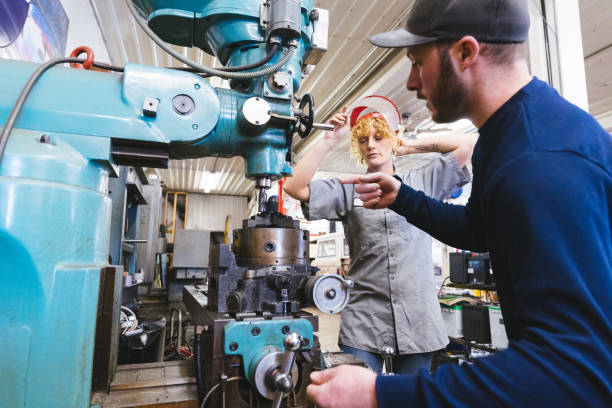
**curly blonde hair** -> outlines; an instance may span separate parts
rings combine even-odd
[[[367,167],[360,150],[359,145],[359,139],[364,136],[368,136],[369,137],[372,127],[375,129],[376,135],[392,139],[393,143],[393,155],[395,155],[397,149],[400,145],[400,140],[397,134],[391,130],[387,122],[383,119],[375,117],[366,117],[359,120],[352,129],[351,138],[351,146],[350,157],[353,158],[358,166]]]

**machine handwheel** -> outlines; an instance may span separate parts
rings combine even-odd
[[[301,138],[305,138],[309,135],[312,130],[314,121],[314,102],[313,98],[311,94],[305,94],[301,99],[298,108],[299,112],[296,114],[300,117],[300,122],[297,128],[297,133]],[[305,107],[309,107],[307,111],[305,111]]]

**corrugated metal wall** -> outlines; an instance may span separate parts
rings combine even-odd
[[[230,226],[232,230],[242,227],[242,220],[247,217],[247,197],[241,196],[231,196],[213,195],[190,193],[187,218],[187,229],[200,229],[216,231],[224,231],[226,217],[230,216]]]
[[[584,55],[587,80],[590,113],[596,117],[608,131],[612,132],[612,70],[610,66],[612,62],[612,23],[612,0],[580,0],[580,8]]]

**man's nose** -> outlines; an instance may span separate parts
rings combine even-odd
[[[420,80],[417,69],[413,67],[410,72],[407,82],[406,87],[409,91],[418,91],[420,87]]]

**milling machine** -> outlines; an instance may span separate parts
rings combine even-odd
[[[334,274],[315,275],[315,269],[308,265],[309,233],[299,228],[299,222],[277,212],[277,201],[275,195],[267,201],[264,211],[243,222],[243,229],[235,230],[232,247],[226,244],[216,244],[211,249],[207,286],[185,286],[183,298],[196,328],[196,360],[199,386],[211,401],[210,407],[279,407],[283,397],[287,394],[286,407],[311,407],[304,396],[310,372],[322,368],[322,358],[319,342],[314,333],[318,331],[318,317],[301,310],[306,305],[314,306],[326,313],[337,313],[346,306],[352,282]],[[229,378],[236,379],[235,384],[226,384],[214,394],[207,394],[227,382]]]
[[[167,167],[169,159],[242,156],[247,177],[254,180],[260,192],[259,215],[237,234],[236,266],[224,269],[230,275],[244,267],[240,286],[217,296],[218,306],[223,295],[232,317],[224,326],[225,338],[234,340],[215,349],[214,357],[242,358],[249,384],[265,383],[264,396],[275,389],[275,405],[296,380],[293,355],[306,359],[315,344],[316,319],[311,316],[299,317],[295,295],[309,272],[301,252],[304,236],[291,223],[265,211],[266,193],[272,180],[291,174],[293,133],[306,138],[314,126],[314,108],[312,98],[303,95],[297,108],[292,106],[306,66],[317,63],[327,46],[327,11],[314,8],[313,0],[127,0],[127,4],[139,24],[163,49],[182,57],[163,43],[199,48],[217,57],[224,67],[215,70],[184,60],[193,72],[129,64],[124,67],[115,67],[80,58],[63,58],[40,64],[0,59],[0,225],[0,272],[4,281],[0,288],[0,394],[6,406],[87,407],[90,403],[95,325],[101,277],[112,265],[108,264],[111,204],[107,189],[109,177],[116,177],[118,165]],[[230,89],[213,88],[203,77],[211,75],[229,79]],[[223,281],[223,259],[231,262],[232,256],[219,248],[218,282]],[[74,62],[86,68],[97,67],[120,73],[73,69],[54,66]],[[266,281],[260,297],[251,299],[252,285],[262,287],[261,281]],[[253,336],[252,318],[256,319],[261,335]],[[313,282],[313,290],[326,291],[320,280]],[[266,228],[282,232],[271,237],[262,232]],[[246,242],[250,240],[264,244],[263,250]],[[269,251],[268,241],[274,241],[275,251]],[[338,299],[329,292],[322,299]],[[258,351],[253,356],[244,349]]]

